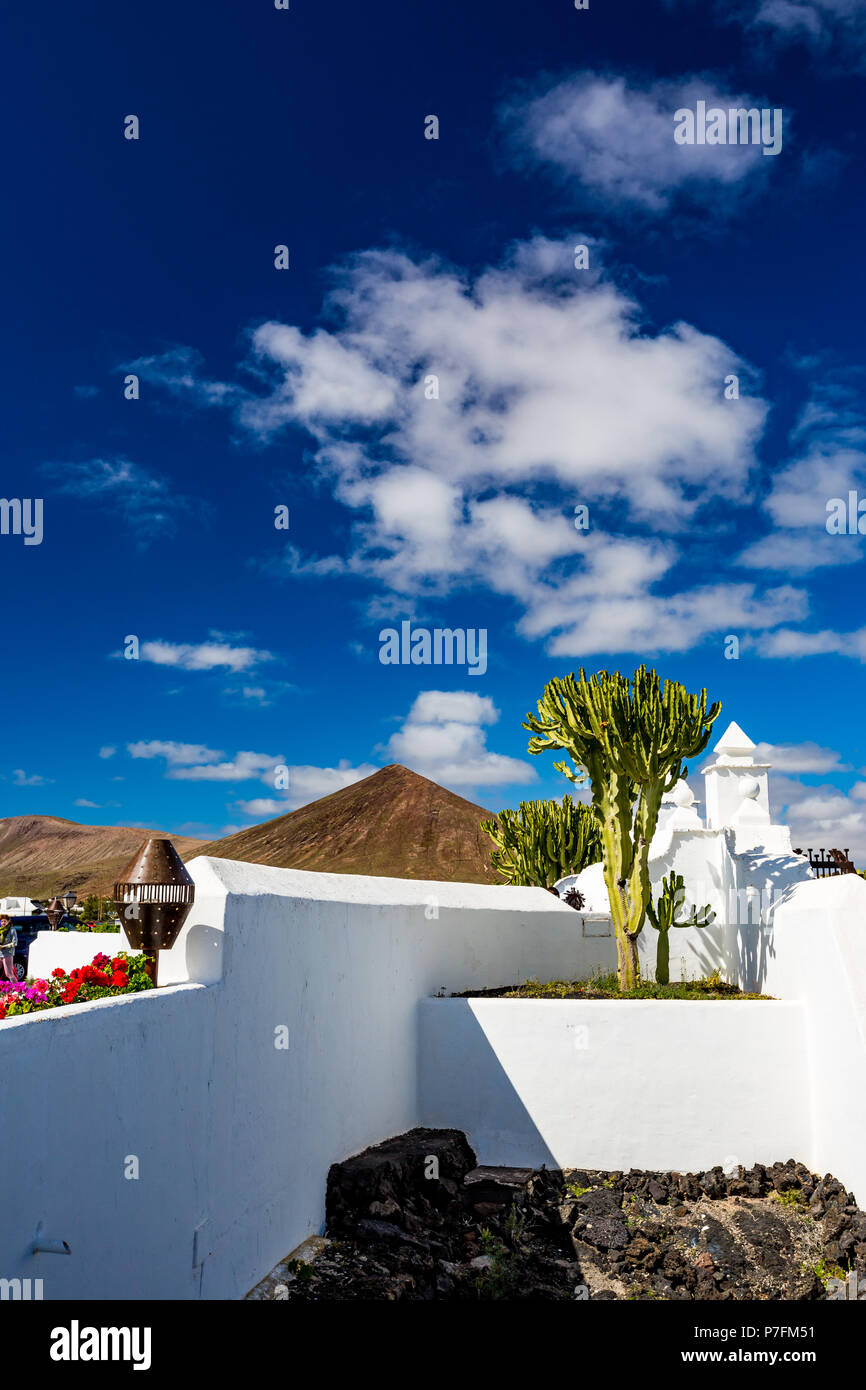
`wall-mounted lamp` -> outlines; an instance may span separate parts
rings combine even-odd
[[[114,886],[115,907],[131,946],[144,952],[147,972],[155,987],[158,982],[158,952],[174,945],[194,901],[195,891],[193,882],[169,837],[153,837],[143,845]]]

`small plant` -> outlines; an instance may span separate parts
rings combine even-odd
[[[510,1239],[515,1246],[523,1239],[526,1218],[525,1213],[519,1210],[513,1201],[505,1223],[506,1230]]]
[[[669,984],[669,932],[671,927],[685,928],[690,926],[701,928],[708,926],[715,920],[716,915],[707,904],[700,912],[693,906],[689,916],[680,921],[685,901],[684,881],[682,876],[672,871],[669,878],[663,878],[662,892],[655,905],[650,900],[647,906],[647,917],[659,933],[655,974],[657,983],[664,985]]]
[[[314,1273],[312,1265],[304,1261],[297,1259],[293,1259],[288,1262],[288,1271],[301,1283],[308,1283],[312,1281]]]
[[[573,887],[565,892],[562,899],[566,904],[576,910],[582,910],[585,904],[585,900],[583,894],[577,889]]]
[[[474,1283],[479,1298],[495,1300],[507,1299],[513,1296],[519,1284],[520,1276],[520,1259],[516,1252],[510,1251],[502,1241],[493,1235],[489,1228],[483,1227],[479,1233],[482,1252],[491,1259],[490,1265]],[[518,1224],[516,1216],[512,1225],[515,1229],[519,1223],[519,1228],[522,1234],[522,1218]]]
[[[485,1254],[492,1254],[497,1247],[499,1243],[489,1228],[485,1226],[479,1229],[479,1238],[482,1249]]]
[[[645,1218],[639,1200],[635,1194],[629,1194],[626,1199],[623,1205],[623,1209],[627,1211],[626,1226],[630,1229],[637,1227],[643,1222]]]
[[[660,1296],[656,1291],[649,1286],[641,1287],[638,1283],[634,1282],[629,1287],[626,1301],[637,1301],[641,1299],[658,1300]]]
[[[771,1194],[773,1200],[785,1207],[791,1209],[796,1209],[803,1213],[808,1204],[806,1196],[801,1189],[792,1188],[781,1192],[775,1191]]]
[[[829,1264],[823,1256],[813,1264],[803,1263],[801,1267],[802,1272],[807,1273],[812,1272],[826,1288],[831,1279],[845,1280],[846,1272],[837,1264]]]
[[[581,1197],[592,1190],[589,1186],[585,1187],[575,1182],[566,1184],[566,1190],[570,1195],[576,1199]]]

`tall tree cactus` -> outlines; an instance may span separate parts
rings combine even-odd
[[[620,988],[625,991],[639,983],[637,943],[651,895],[648,867],[649,847],[656,828],[662,798],[687,772],[682,759],[699,755],[704,750],[721,707],[717,702],[707,709],[707,693],[691,694],[678,682],[660,681],[656,672],[641,665],[630,680],[619,672],[601,671],[588,678],[582,668],[577,676],[551,679],[538,703],[538,716],[528,714],[523,726],[533,734],[528,748],[533,755],[549,749],[567,751],[575,768],[557,764],[573,781],[590,780],[593,809],[601,828],[605,878],[617,942]]]
[[[495,818],[482,822],[482,827],[495,843],[490,860],[503,878],[512,885],[550,887],[559,879],[571,873],[578,873],[588,864],[599,861],[602,857],[599,825],[591,809],[566,795],[561,800],[521,802],[518,811],[503,810]]]
[[[701,928],[708,926],[715,920],[716,914],[707,905],[699,911],[694,905],[689,915],[680,920],[685,901],[684,880],[681,876],[672,871],[670,876],[662,879],[662,893],[654,907],[651,899],[647,906],[647,916],[659,934],[656,964],[656,981],[661,984],[669,984],[669,931],[671,927],[683,928],[691,926]]]

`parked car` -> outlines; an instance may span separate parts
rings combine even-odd
[[[48,917],[43,913],[36,913],[28,916],[12,917],[11,921],[17,933],[17,944],[13,960],[17,978],[20,982],[27,978],[30,946],[41,931],[51,930]],[[78,919],[66,913],[57,926],[57,930],[74,930]]]

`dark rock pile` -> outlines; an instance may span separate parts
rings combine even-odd
[[[300,1267],[281,1296],[295,1300],[408,1299],[818,1300],[828,1297],[828,1281],[856,1270],[866,1292],[866,1216],[831,1174],[820,1179],[795,1160],[725,1174],[719,1166],[705,1173],[565,1171],[479,1167],[462,1132],[416,1129],[330,1168],[327,1193],[327,1245],[312,1264]]]

